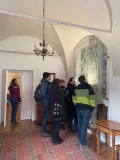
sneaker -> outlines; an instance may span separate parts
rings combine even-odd
[[[64,140],[59,137],[59,140],[62,141]]]
[[[12,126],[15,126],[15,123],[11,123]]]
[[[63,141],[63,139],[59,137],[57,141],[57,142],[59,141]],[[53,143],[56,142],[56,141],[52,140],[51,142]]]
[[[51,137],[52,135],[53,134],[45,133],[41,133],[39,134],[43,137]]]
[[[17,122],[14,123],[15,125],[19,125],[19,123]]]
[[[62,138],[60,141],[60,139],[57,141],[52,143],[55,145],[62,144],[63,142]]]
[[[80,144],[80,148],[84,149],[89,148],[87,147],[89,146],[85,145]]]
[[[47,130],[47,133],[50,134],[51,134],[51,132],[48,128]]]

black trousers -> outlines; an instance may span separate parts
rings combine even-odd
[[[52,142],[55,142],[59,141],[59,137],[60,139],[59,135],[62,121],[52,121]]]

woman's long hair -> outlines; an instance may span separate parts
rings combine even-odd
[[[71,83],[74,78],[75,77],[71,77],[69,80],[67,85]]]
[[[10,89],[11,85],[12,86],[18,85],[16,83],[16,78],[12,79],[11,81],[8,89]]]
[[[57,79],[57,78],[53,80],[52,85],[53,86],[60,86],[60,79]]]

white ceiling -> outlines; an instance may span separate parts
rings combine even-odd
[[[110,17],[108,7],[105,0],[73,0],[75,1],[71,0],[46,0],[46,8],[45,13],[46,13],[45,17],[48,19],[70,23],[74,24],[87,26],[95,28],[104,29],[110,29]],[[0,3],[0,10],[2,10],[12,12],[25,14],[38,17],[42,17],[42,10],[43,0],[34,0],[36,1],[30,0],[19,0],[21,1],[13,0],[1,0]],[[97,13],[97,17],[96,15]]]
[[[56,45],[55,49],[61,57],[66,67],[69,62],[67,58],[68,54],[71,54],[73,50],[79,41],[87,35],[93,34],[97,36],[107,47],[112,59],[113,68],[114,74],[116,76],[120,75],[120,70],[118,70],[118,66],[120,69],[120,62],[119,64],[120,54],[120,18],[119,20],[120,10],[119,8],[120,4],[120,0],[76,0],[72,1],[68,0],[46,0],[46,19],[51,19],[57,21],[65,22],[67,23],[71,23],[71,25],[77,25],[78,28],[52,24],[53,23],[46,23],[46,38],[48,42],[51,46]],[[30,19],[24,18],[20,18],[12,16],[0,14],[0,41],[1,41],[9,37],[22,35],[35,37],[41,39],[42,37],[42,25],[41,21],[37,20]],[[0,11],[4,11],[17,13],[24,14],[37,17],[42,18],[42,0],[23,0],[19,1],[15,0],[0,0]]]

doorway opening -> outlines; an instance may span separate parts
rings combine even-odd
[[[4,122],[4,127],[6,126],[6,122],[10,122],[11,120],[11,114],[12,108],[8,96],[9,98],[9,93],[8,88],[12,79],[14,78],[17,79],[18,83],[18,84],[20,88],[21,103],[19,103],[19,105],[16,116],[16,121],[27,120],[33,120],[34,114],[33,109],[34,105],[33,100],[34,100],[33,95],[33,71],[29,70],[28,71],[18,70],[3,70],[3,91],[2,112],[1,111],[2,122]]]
[[[7,83],[7,85],[8,83],[7,88],[9,88],[9,86],[13,78],[14,80],[14,77],[17,81],[20,89],[20,95],[22,98],[22,72],[8,72],[8,76]],[[7,95],[7,99],[6,114],[6,122],[10,122],[11,120],[11,115],[12,109],[11,104],[9,100],[9,94],[10,96],[9,91],[8,89]],[[18,123],[21,119],[21,103],[19,103],[16,117],[16,121],[18,121]]]

